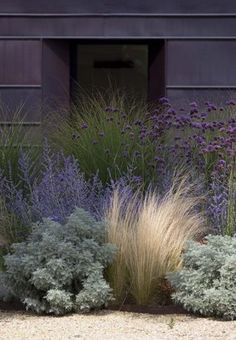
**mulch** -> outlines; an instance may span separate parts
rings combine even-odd
[[[0,301],[0,311],[25,311],[25,308],[23,304],[17,301],[13,301],[9,302]]]
[[[141,313],[148,314],[161,315],[180,314],[187,314],[189,313],[180,306],[174,305],[162,305],[148,306],[144,306],[129,304],[125,304],[121,306],[109,306],[108,309],[110,310],[119,311],[123,311],[135,313]]]
[[[122,311],[134,313],[140,313],[158,315],[184,314],[186,314],[184,315],[190,314],[180,306],[174,305],[161,305],[147,306],[143,306],[131,304],[125,304],[121,306],[117,306],[111,305],[107,307],[107,310],[114,311]],[[0,301],[0,311],[8,311],[12,312],[25,311],[25,308],[23,304],[19,302],[15,301],[7,302]]]

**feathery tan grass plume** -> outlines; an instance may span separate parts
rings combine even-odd
[[[127,293],[134,298],[137,303],[143,305],[151,303],[158,296],[160,284],[167,272],[177,270],[181,265],[181,254],[188,239],[197,239],[203,234],[204,228],[204,219],[202,215],[196,212],[196,207],[200,200],[190,193],[195,188],[187,183],[186,178],[176,178],[172,187],[166,195],[161,198],[154,192],[150,192],[146,193],[138,209],[137,208],[139,198],[136,192],[131,200],[124,206],[124,200],[117,189],[114,193],[112,201],[106,217],[107,221],[107,235],[108,241],[114,244],[118,247],[118,253],[115,261],[110,270],[110,278],[117,300],[122,301]]]

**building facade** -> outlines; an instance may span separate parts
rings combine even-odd
[[[28,124],[40,124],[42,111],[38,109],[44,102],[59,101],[64,104],[69,104],[75,83],[88,92],[96,88],[109,88],[111,83],[152,100],[164,95],[174,100],[191,100],[199,98],[207,99],[224,97],[226,93],[234,94],[236,90],[236,0],[230,0],[129,0],[88,0],[1,0],[0,5],[0,100],[11,108],[23,102],[28,109]]]

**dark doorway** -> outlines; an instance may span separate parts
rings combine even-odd
[[[72,96],[76,93],[77,97],[81,93],[91,94],[97,91],[102,92],[112,90],[120,90],[128,95],[143,99],[156,100],[161,96],[165,95],[165,48],[164,41],[149,41],[145,40],[139,41],[103,41],[74,41],[71,46],[71,82]]]

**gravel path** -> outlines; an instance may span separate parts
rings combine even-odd
[[[213,340],[217,339],[232,340],[236,340],[236,321],[232,322],[225,322],[202,318],[196,318],[188,316],[178,315],[159,316],[143,314],[138,314],[123,312],[103,311],[96,314],[84,315],[71,315],[63,317],[56,317],[36,316],[31,314],[20,312],[14,313],[0,311],[0,340],[71,340],[84,339],[95,340],[112,339],[142,340],[146,339],[165,340],[185,339],[192,340]]]

